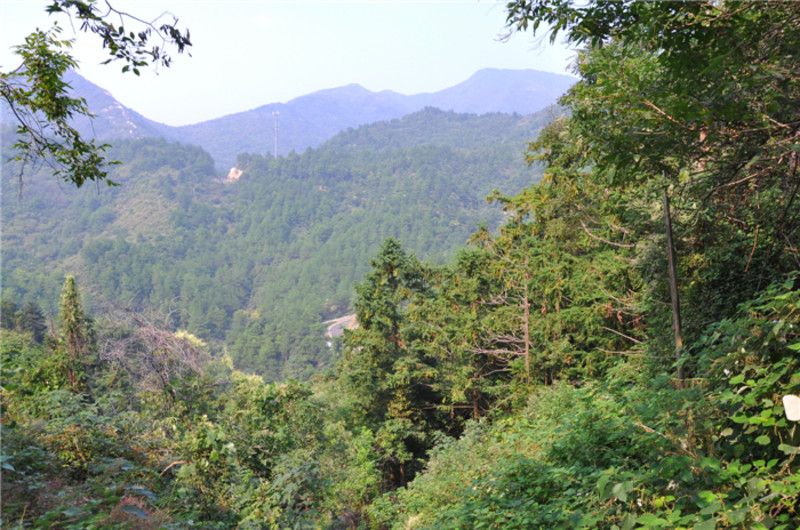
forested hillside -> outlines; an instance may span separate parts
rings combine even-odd
[[[4,296],[21,304],[32,300],[53,313],[64,274],[74,274],[96,308],[114,302],[139,309],[149,306],[175,309],[174,324],[229,350],[236,366],[276,380],[289,376],[307,378],[330,361],[322,321],[349,313],[353,285],[367,272],[368,260],[386,236],[398,237],[421,256],[439,263],[447,261],[482,221],[497,227],[502,212],[484,201],[493,188],[515,193],[540,175],[523,164],[522,146],[546,121],[548,112],[527,116],[492,114],[477,116],[427,109],[401,119],[344,132],[320,148],[276,159],[244,154],[237,161],[243,176],[233,182],[222,182],[209,155],[201,149],[154,139],[116,142],[107,155],[124,163],[110,176],[120,187],[74,190],[60,186],[43,174],[27,180],[19,198],[13,167],[4,172],[4,196],[11,198],[3,210]]]
[[[522,0],[506,4],[510,30],[547,30],[582,48],[576,66],[581,79],[561,100],[565,110],[531,138],[526,161],[545,164],[543,179],[520,190],[491,194],[506,216],[500,226],[474,229],[467,244],[440,254],[416,246],[413,236],[377,225],[368,237],[380,238],[352,294],[358,327],[345,332],[340,358],[308,381],[269,382],[233,367],[230,356],[182,328],[168,314],[124,309],[91,314],[82,302],[101,263],[73,254],[85,276],[65,279],[51,329],[37,303],[21,299],[3,302],[3,521],[18,527],[496,529],[794,529],[800,527],[800,431],[800,89],[800,3],[680,2],[623,3]],[[268,216],[288,233],[314,234],[307,244],[321,247],[337,236],[292,217],[294,210],[252,191],[263,185],[279,191],[299,180],[315,212],[335,207],[325,199],[335,192],[354,218],[375,209],[402,216],[405,209],[377,197],[422,194],[465,193],[456,182],[438,185],[442,167],[453,167],[475,187],[492,153],[468,146],[399,144],[396,148],[362,151],[375,142],[363,131],[347,131],[333,148],[275,160],[243,155],[240,187],[204,181],[176,202],[164,240],[196,242],[218,267],[214,278],[224,285],[234,267],[301,269],[310,255],[258,227],[261,213],[278,207],[284,217]],[[201,246],[234,228],[261,241],[262,254],[249,263],[239,259],[240,247]],[[397,227],[409,227],[419,215],[446,242],[455,212],[426,210],[422,201]],[[245,328],[230,351],[244,359],[242,341],[267,308],[252,306],[232,319]],[[169,177],[192,183],[207,170],[203,153],[175,145],[197,169]],[[418,137],[449,138],[456,115],[425,111],[444,120]],[[277,334],[264,326],[253,333],[252,344],[261,347]],[[379,137],[396,138],[398,122],[373,126]],[[245,198],[254,205],[238,217],[221,214]],[[369,196],[363,186],[380,175],[380,193]],[[131,244],[133,226],[109,244]],[[507,117],[487,117],[475,127],[506,123]],[[180,228],[198,218],[202,227],[195,235]],[[209,266],[196,265],[191,274],[202,282]],[[189,267],[175,244],[170,260]],[[129,144],[158,153],[166,144]],[[154,245],[159,236],[142,235],[141,245]],[[11,234],[20,242],[27,237],[22,225]],[[13,293],[36,293],[31,282]],[[43,291],[39,303],[57,296]]]

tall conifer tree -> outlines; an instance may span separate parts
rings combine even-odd
[[[80,391],[85,388],[85,367],[88,362],[88,358],[92,343],[93,334],[91,321],[84,314],[77,287],[74,277],[70,275],[66,277],[63,287],[61,302],[61,319],[63,331],[63,339],[67,357],[67,375],[73,390]]]

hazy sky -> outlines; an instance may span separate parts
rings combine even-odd
[[[151,119],[172,125],[193,123],[275,102],[284,102],[317,90],[356,83],[374,91],[389,89],[405,94],[437,91],[465,80],[481,68],[534,69],[565,74],[573,53],[562,46],[551,47],[535,42],[531,34],[517,34],[503,42],[505,13],[503,1],[367,2],[196,1],[167,0],[163,1],[113,1],[112,6],[151,20],[166,11],[178,17],[181,26],[190,28],[193,44],[190,56],[176,56],[170,69],[142,72],[141,77],[120,73],[122,64],[98,65],[105,59],[98,41],[81,33],[76,36],[68,19],[60,19],[64,38],[78,37],[73,53],[80,61],[80,74],[111,92],[120,102]],[[0,0],[0,69],[5,72],[18,65],[9,49],[35,28],[48,28],[55,19],[44,12],[46,0]]]

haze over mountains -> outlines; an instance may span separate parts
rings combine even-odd
[[[155,122],[122,105],[109,93],[75,73],[71,73],[69,80],[75,93],[85,97],[90,108],[97,116],[93,123],[81,122],[78,128],[101,139],[159,137],[200,146],[210,153],[219,169],[227,169],[234,165],[239,153],[273,154],[276,116],[278,120],[278,155],[284,155],[292,151],[301,152],[310,147],[319,146],[338,132],[364,124],[395,119],[430,106],[462,113],[481,114],[493,112],[531,114],[556,103],[557,99],[576,81],[569,76],[530,70],[483,69],[458,85],[433,93],[406,95],[391,91],[372,92],[356,84],[324,90],[298,97],[286,103],[270,103],[257,108],[186,126],[175,127]]]

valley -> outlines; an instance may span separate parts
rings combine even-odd
[[[367,272],[368,260],[386,237],[397,237],[422,258],[445,264],[483,222],[494,230],[503,219],[500,210],[484,201],[494,188],[511,195],[540,178],[540,169],[524,164],[523,147],[553,115],[550,109],[527,115],[498,113],[464,114],[427,107],[408,115],[343,130],[318,146],[272,158],[272,154],[238,153],[234,168],[239,177],[231,183],[207,150],[161,138],[137,138],[158,128],[115,103],[99,87],[89,88],[86,99],[102,108],[92,127],[99,134],[123,133],[118,121],[141,123],[128,138],[112,140],[108,157],[122,162],[109,177],[120,186],[71,190],[50,179],[45,171],[26,177],[24,193],[3,208],[4,292],[8,298],[34,302],[52,312],[64,274],[75,274],[93,308],[115,303],[138,309],[150,307],[177,309],[173,324],[229,351],[235,366],[278,381],[287,377],[306,379],[332,363],[321,322],[351,311],[352,286]],[[15,195],[14,167],[4,166],[3,196]],[[347,87],[345,99],[333,105],[337,113],[354,104]],[[458,90],[466,100],[482,99],[467,92],[468,84]],[[246,127],[230,140],[249,138]],[[322,95],[332,101],[339,90]],[[514,94],[513,82],[503,88]],[[224,129],[213,137],[226,137]]]
[[[508,31],[575,46],[575,82],[531,71],[486,70],[440,93],[406,96],[347,85],[183,128],[167,128],[126,109],[103,90],[69,77],[98,115],[94,125],[75,124],[109,145],[54,145],[36,131],[3,123],[1,332],[2,524],[11,528],[228,529],[563,529],[788,530],[800,527],[800,436],[796,406],[800,399],[800,34],[800,3],[692,1],[610,3],[536,0],[499,4]],[[36,30],[21,48],[29,69],[1,73],[4,101],[30,111],[31,122],[77,137],[64,123],[83,101],[62,97],[70,44],[54,40]],[[52,7],[86,18],[134,70],[164,57],[142,48],[149,34],[120,32],[91,3],[54,1]],[[170,39],[189,46],[189,33],[166,24]],[[272,112],[281,112],[277,150]],[[98,167],[99,154],[121,163]],[[41,82],[28,91],[24,76]]]

